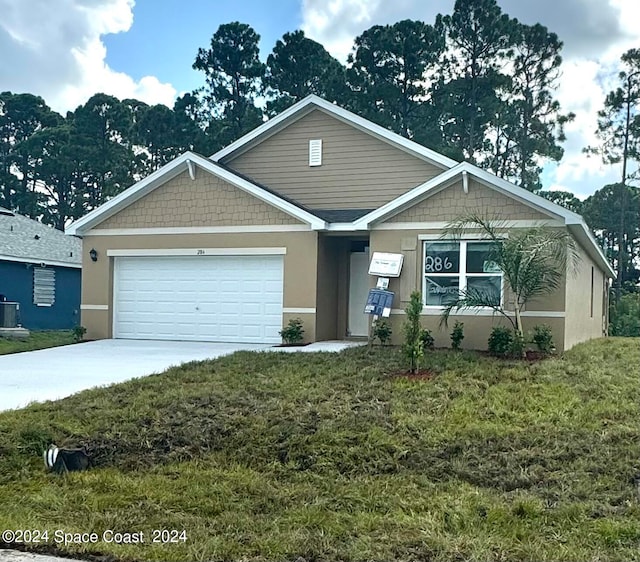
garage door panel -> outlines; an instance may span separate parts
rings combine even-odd
[[[281,256],[206,256],[154,257],[137,258],[129,257],[116,258],[114,298],[114,337],[140,339],[158,339],[279,343],[282,317],[283,261]]]

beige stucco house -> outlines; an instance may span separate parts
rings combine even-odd
[[[292,317],[302,319],[307,341],[367,336],[369,317],[363,313],[369,287],[375,286],[376,278],[368,274],[369,259],[374,251],[403,254],[402,274],[389,283],[395,297],[390,317],[396,339],[400,337],[405,304],[415,288],[423,292],[423,324],[434,332],[437,345],[449,345],[449,334],[437,328],[445,299],[468,284],[482,286],[508,298],[500,272],[486,266],[486,243],[472,237],[458,242],[443,240],[441,234],[447,223],[470,211],[498,213],[513,229],[542,224],[571,232],[582,257],[577,275],[567,275],[563,286],[550,297],[530,303],[524,314],[525,329],[544,323],[551,325],[559,350],[606,333],[607,286],[613,272],[582,217],[467,163],[458,163],[312,95],[210,157],[186,153],[71,225],[66,232],[83,237],[82,322],[89,338],[124,338],[280,343],[278,332]],[[465,346],[485,349],[491,326],[503,321],[488,310],[471,310],[457,315],[465,325]]]

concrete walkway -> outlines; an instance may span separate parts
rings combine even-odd
[[[263,344],[242,344],[131,340],[101,340],[92,342],[0,356],[0,411],[24,407],[31,402],[58,399],[88,388],[110,384],[165,371],[169,367],[196,360],[212,359],[242,350],[300,352],[330,351],[335,352],[362,343],[350,342],[319,342],[307,346],[282,348]]]

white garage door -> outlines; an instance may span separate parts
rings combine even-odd
[[[263,343],[280,343],[281,339],[278,333],[282,325],[283,287],[283,256],[198,256],[154,257],[118,257],[115,262],[114,309],[114,338]]]

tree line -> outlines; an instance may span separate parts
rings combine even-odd
[[[259,34],[249,25],[237,22],[220,25],[208,45],[197,51],[192,67],[203,73],[203,87],[178,98],[172,108],[98,93],[65,117],[51,110],[43,99],[30,93],[0,93],[0,204],[60,229],[188,149],[209,155],[313,92],[382,126],[456,160],[466,160],[584,215],[618,271],[617,287],[637,281],[639,250],[638,192],[635,186],[640,146],[640,53],[634,49],[623,55],[619,86],[607,96],[598,124],[599,145],[585,150],[612,166],[621,166],[621,182],[603,187],[584,202],[567,193],[541,191],[541,174],[544,163],[561,161],[565,126],[575,115],[563,112],[553,93],[560,77],[562,41],[541,24],[526,25],[504,13],[494,0],[457,0],[451,14],[438,15],[433,23],[411,20],[371,27],[357,37],[345,65],[299,30],[283,34],[263,63],[259,56]]]

